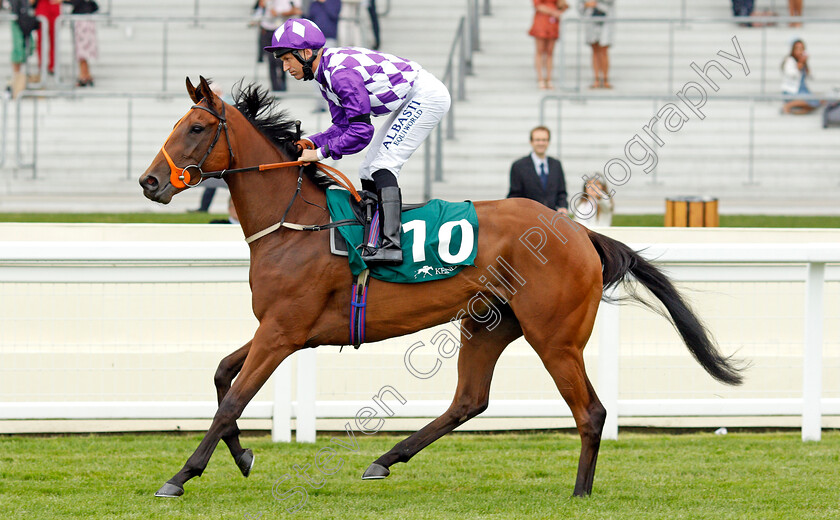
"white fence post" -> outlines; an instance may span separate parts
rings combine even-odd
[[[291,442],[291,365],[288,361],[280,364],[273,374],[274,380],[274,397],[272,423],[272,442]]]
[[[314,443],[316,439],[316,378],[317,366],[315,349],[310,348],[301,350],[296,353],[297,359],[297,385],[296,400],[297,404],[295,412],[296,420],[296,442]]]
[[[616,304],[609,304],[602,301],[599,305],[600,326],[599,331],[598,380],[598,391],[599,397],[607,412],[606,420],[602,434],[602,439],[617,440],[618,436],[618,426],[619,362],[619,353],[620,333],[619,329],[620,307]],[[618,291],[614,290],[609,293],[608,297],[617,297]]]
[[[821,415],[823,327],[824,314],[823,309],[823,298],[825,278],[825,263],[819,262],[810,262],[808,266],[806,284],[805,321],[803,363],[803,397],[802,420],[802,441],[821,441]]]

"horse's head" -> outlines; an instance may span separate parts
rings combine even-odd
[[[222,170],[230,167],[233,158],[225,114],[225,104],[213,91],[205,78],[201,76],[199,85],[195,88],[187,77],[186,84],[190,96],[195,104],[176,124],[172,132],[151,164],[141,176],[139,181],[145,196],[150,199],[165,204],[169,203],[174,195],[200,183],[202,171]],[[219,143],[224,132],[224,144]]]

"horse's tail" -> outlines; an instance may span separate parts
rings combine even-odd
[[[600,257],[603,268],[603,285],[605,290],[623,283],[630,298],[642,304],[669,319],[679,333],[693,356],[712,377],[724,383],[735,385],[742,383],[741,371],[745,368],[739,365],[730,357],[726,357],[721,354],[710,334],[667,277],[657,268],[625,244],[587,229],[589,237]],[[667,310],[667,315],[643,299],[625,279],[629,273],[659,299]]]

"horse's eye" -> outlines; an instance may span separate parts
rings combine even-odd
[[[190,128],[191,133],[196,133],[194,134],[201,133],[204,129],[204,127],[200,125],[196,124],[195,124]]]

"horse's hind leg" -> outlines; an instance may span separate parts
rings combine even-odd
[[[585,496],[591,494],[601,436],[606,416],[606,411],[597,396],[585,372],[581,348],[570,345],[562,345],[557,347],[535,348],[573,414],[581,440],[581,450],[578,471],[574,491],[574,496]]]
[[[233,379],[241,370],[251,346],[251,340],[249,342],[221,360],[214,377],[214,381],[217,392],[217,400],[220,405],[230,388]],[[254,462],[253,452],[249,449],[243,449],[240,443],[238,426],[235,424],[232,432],[222,438],[228,448],[243,476],[248,477]]]
[[[499,357],[508,344],[523,334],[513,313],[507,309],[500,323],[492,331],[487,329],[485,325],[468,318],[462,322],[463,331],[458,361],[458,378],[457,389],[451,405],[445,413],[409,437],[400,442],[370,465],[363,475],[362,479],[382,479],[390,474],[389,467],[398,462],[406,462],[428,445],[468,420],[484,411],[488,405],[490,385],[495,365]]]

